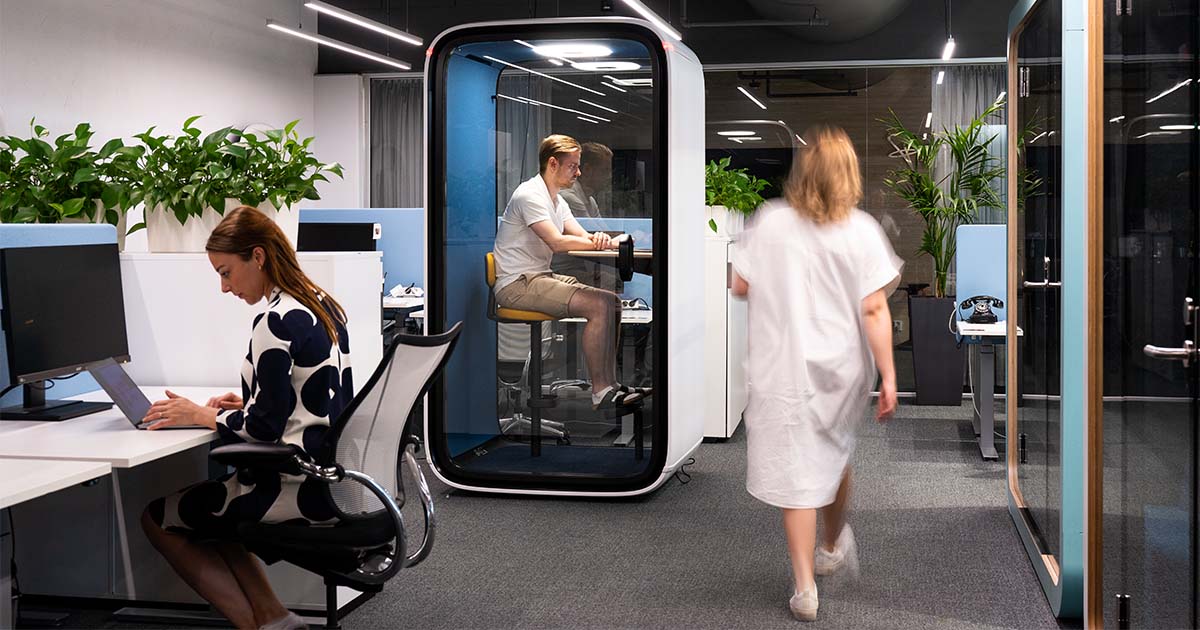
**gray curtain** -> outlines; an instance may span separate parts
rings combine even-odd
[[[417,77],[403,78],[373,79],[370,83],[370,162],[371,167],[370,206],[380,208],[419,208],[423,206],[423,135],[424,131],[423,110],[423,80]]]
[[[499,98],[497,102],[497,217],[503,213],[509,199],[519,184],[538,173],[538,148],[540,141],[551,133],[551,108]],[[500,77],[498,94],[511,97],[524,97],[545,103],[551,103],[551,80],[526,73],[506,75]]]
[[[932,68],[932,128],[938,130],[966,124],[995,101],[999,94],[1006,89],[1006,68],[1002,65],[965,65]],[[989,122],[983,133],[983,137],[996,136],[989,146],[989,153],[1003,164],[1006,158],[1006,112],[1002,108]],[[994,224],[1006,223],[1006,211],[1002,208],[981,210],[975,223]],[[936,173],[939,178],[949,170],[951,161],[947,151],[943,151],[936,165]],[[995,185],[1003,200],[1006,195],[1006,182],[1001,178]],[[937,85],[936,78],[939,71],[946,72],[942,85]]]

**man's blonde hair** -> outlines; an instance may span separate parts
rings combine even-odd
[[[559,158],[563,155],[580,150],[581,146],[575,139],[569,136],[559,134],[555,134],[547,137],[541,141],[539,148],[539,174],[544,174],[547,168],[549,159],[552,157]]]
[[[804,216],[819,224],[837,222],[846,219],[862,198],[862,185],[857,155],[850,139],[844,130],[838,127],[822,127],[811,128],[805,135],[807,146],[797,150],[793,166],[784,187],[784,195],[787,202]]]

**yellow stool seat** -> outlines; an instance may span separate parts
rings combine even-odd
[[[495,310],[495,315],[497,319],[505,322],[511,322],[522,323],[531,322],[552,321],[558,319],[553,316],[541,312],[497,307]]]
[[[494,303],[494,295],[489,290],[489,318],[506,323],[532,323],[557,320],[557,318],[541,312],[500,307]],[[497,276],[494,256],[492,252],[488,252],[485,256],[486,270],[486,281],[489,288],[494,286]]]

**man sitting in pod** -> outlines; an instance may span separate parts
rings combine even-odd
[[[545,313],[555,318],[578,317],[586,319],[582,340],[587,370],[592,383],[592,404],[594,409],[606,409],[634,403],[649,395],[650,389],[624,386],[616,381],[617,327],[620,322],[621,302],[614,292],[582,284],[574,277],[555,274],[551,269],[553,254],[576,250],[602,250],[616,248],[614,240],[604,232],[589,233],[580,226],[560,192],[571,187],[580,175],[581,146],[575,139],[564,135],[551,135],[541,141],[539,148],[539,174],[520,184],[513,193],[499,224],[494,251],[496,279],[493,289],[496,302],[501,307]]]

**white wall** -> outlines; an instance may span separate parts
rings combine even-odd
[[[330,182],[318,182],[317,189],[322,199],[311,203],[308,207],[327,208],[365,208],[370,206],[367,192],[369,155],[367,151],[368,125],[367,99],[364,76],[356,75],[327,75],[314,77],[314,121],[315,129],[314,152],[324,162],[336,161],[343,166],[345,176],[342,180],[330,175]]]
[[[313,80],[317,54],[315,45],[265,28],[267,17],[315,30],[315,14],[295,0],[0,0],[0,133],[26,134],[29,119],[34,117],[54,135],[69,132],[78,122],[89,121],[100,137],[130,136],[156,124],[160,133],[178,130],[187,116],[204,114],[197,124],[206,131],[229,125],[266,123],[277,127],[299,118],[298,132],[309,136],[313,130]]]

